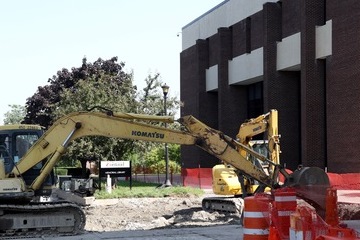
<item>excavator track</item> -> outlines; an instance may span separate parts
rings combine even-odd
[[[207,197],[202,200],[202,208],[206,211],[215,211],[222,212],[233,213],[241,215],[243,211],[244,205],[244,201],[242,198],[234,197]]]
[[[0,204],[0,239],[19,239],[32,237],[55,236],[63,236],[80,234],[83,230],[85,225],[86,219],[84,211],[76,204],[65,202],[57,203],[46,202],[48,203],[33,203],[25,205],[15,204]]]

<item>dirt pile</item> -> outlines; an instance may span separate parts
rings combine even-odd
[[[133,198],[114,200],[99,200],[90,206],[85,208],[87,218],[85,230],[89,231],[142,230],[158,228],[171,228],[188,227],[207,226],[223,224],[240,224],[240,217],[235,214],[214,212],[210,213],[202,210],[201,203],[202,198],[179,198],[170,197],[166,198]]]
[[[341,220],[360,220],[360,204],[341,203],[339,203],[338,206],[338,210],[339,216]]]

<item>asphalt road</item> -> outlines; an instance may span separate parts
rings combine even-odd
[[[237,225],[222,225],[218,226],[195,228],[164,229],[158,230],[147,230],[125,231],[101,232],[86,233],[81,235],[74,236],[54,237],[32,238],[30,240],[97,240],[104,239],[108,240],[115,239],[150,240],[208,240],[238,240],[242,239],[243,232],[242,231],[242,227]]]
[[[236,225],[218,225],[220,226],[202,227],[190,228],[168,229],[147,230],[125,231],[101,232],[97,232],[87,233],[80,235],[74,236],[56,237],[31,238],[31,240],[103,240],[127,239],[138,240],[207,240],[243,240],[243,230],[242,226]],[[353,220],[351,221],[344,221],[348,227],[356,230],[360,236],[360,220]]]

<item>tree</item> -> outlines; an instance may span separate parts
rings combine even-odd
[[[145,80],[146,85],[144,89],[139,94],[139,111],[145,114],[156,115],[164,115],[164,109],[163,94],[161,86],[165,85],[164,84],[161,78],[160,73],[155,73],[153,77],[150,73]],[[176,96],[167,95],[167,114],[170,116],[175,116],[178,111],[179,107],[179,101]]]
[[[147,84],[141,93],[137,93],[137,87],[133,85],[133,72],[127,73],[123,71],[125,64],[122,62],[118,64],[116,57],[107,60],[99,59],[93,63],[88,63],[85,57],[80,68],[63,69],[47,81],[50,84],[43,87],[39,87],[37,92],[31,97],[27,99],[26,106],[26,114],[24,123],[37,123],[47,128],[53,124],[57,119],[66,114],[76,111],[101,111],[101,109],[108,109],[114,112],[123,112],[142,113],[154,115],[163,115],[163,96],[161,86],[162,84],[160,74],[150,75],[145,80]],[[95,158],[101,160],[132,159],[136,161],[144,161],[151,148],[162,145],[148,142],[100,137],[85,137],[72,142],[62,162],[66,165],[73,163],[73,159]],[[176,97],[168,96],[167,106],[170,115],[175,115],[178,108],[179,102]],[[160,123],[149,123],[158,125]]]
[[[51,78],[47,80],[49,84],[43,87],[39,86],[37,92],[31,97],[27,99],[25,107],[26,109],[26,114],[24,122],[29,124],[34,123],[39,124],[47,128],[57,119],[53,112],[56,108],[61,100],[61,94],[67,89],[75,93],[76,89],[75,85],[80,81],[87,81],[91,80],[95,82],[103,76],[109,76],[112,80],[112,84],[121,86],[124,79],[132,78],[132,74],[125,73],[122,69],[126,65],[122,62],[117,64],[117,57],[114,57],[108,60],[103,60],[100,58],[93,63],[88,63],[86,58],[83,58],[81,67],[75,68],[72,68],[70,72],[68,69],[64,68]],[[87,109],[78,109],[82,111]]]
[[[136,173],[165,173],[166,169],[165,168],[165,163],[164,154],[165,156],[164,146],[160,144],[152,146],[142,159],[134,162],[134,159],[131,159]],[[168,144],[169,156],[169,164],[171,172],[175,172],[181,169],[180,149],[180,145],[176,144]]]
[[[63,69],[49,80],[49,85],[43,87],[39,87],[37,92],[31,97],[27,99],[25,123],[37,123],[47,128],[60,117],[71,112],[79,111],[100,110],[103,108],[115,111],[133,112],[137,109],[136,96],[136,86],[133,86],[133,73],[126,73],[122,70],[125,65],[124,63],[117,64],[117,58],[115,57],[105,61],[100,58],[93,63],[88,63],[85,57],[80,68],[74,68],[70,71]],[[101,137],[85,137],[72,142],[63,158],[62,164],[68,165],[76,159],[96,158],[102,160],[113,160],[121,158],[133,149],[132,140],[116,139]]]
[[[8,105],[11,109],[11,110],[5,113],[4,116],[5,117],[4,122],[5,126],[7,124],[19,124],[24,120],[25,114],[25,107],[20,105],[15,105]]]
[[[90,110],[92,107],[97,106],[116,112],[133,112],[136,108],[135,93],[132,86],[132,77],[130,74],[127,79],[123,79],[123,83],[120,85],[115,84],[111,76],[107,75],[103,75],[98,79],[90,78],[85,81],[83,80],[78,81],[73,88],[64,89],[60,96],[60,101],[55,105],[56,107],[52,114],[57,118],[72,112],[83,110]],[[68,148],[67,153],[64,157],[66,163],[72,162],[73,159],[79,158],[83,159],[90,158],[95,158],[101,160],[118,160],[122,158],[133,150],[135,146],[132,140],[113,138],[89,136],[74,141]]]
[[[164,101],[163,94],[161,86],[165,84],[162,81],[160,73],[156,73],[153,75],[149,74],[147,78],[145,79],[146,85],[138,95],[138,112],[145,114],[154,115],[164,115]],[[136,144],[137,153],[131,157],[133,161],[134,166],[140,165],[142,167],[149,167],[160,162],[164,160],[164,145],[160,143],[151,142],[137,141]],[[174,96],[168,95],[167,102],[167,113],[171,116],[175,116],[179,108],[179,100]],[[175,123],[173,124],[167,126],[169,127],[179,129],[180,125]],[[154,125],[164,126],[164,123],[155,122]],[[178,144],[178,151],[177,153],[180,159],[180,149]],[[170,159],[171,160],[179,160],[177,159]]]

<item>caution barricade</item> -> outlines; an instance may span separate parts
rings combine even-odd
[[[278,233],[277,233],[280,239],[289,239],[290,219],[290,215],[295,212],[297,205],[296,192],[291,188],[285,188],[283,189],[279,189],[274,191],[273,196],[274,194],[274,199],[271,211],[271,226],[274,226]]]
[[[271,200],[270,196],[266,194],[257,194],[254,196],[249,196],[244,199],[244,207],[243,230],[243,240],[268,240],[269,234],[269,204]]]

